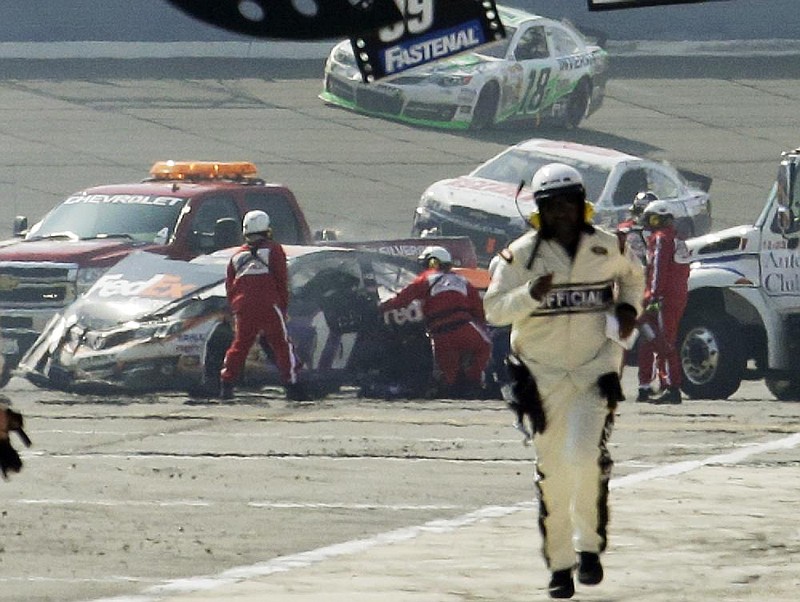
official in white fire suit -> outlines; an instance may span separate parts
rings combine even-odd
[[[600,557],[606,546],[608,481],[613,464],[606,445],[613,426],[615,403],[623,398],[619,379],[624,348],[609,337],[609,327],[615,328],[610,334],[624,339],[632,333],[644,293],[643,267],[633,255],[622,250],[616,235],[590,225],[591,205],[587,203],[581,174],[570,166],[555,163],[544,166],[533,177],[532,186],[539,213],[530,217],[535,229],[519,238],[499,254],[484,301],[488,323],[511,326],[511,350],[531,373],[542,412],[533,441],[536,453],[535,469],[539,503],[539,521],[545,561],[552,574],[549,589],[551,598],[568,598],[574,595],[573,569],[577,568],[578,581],[591,586],[604,578]]]

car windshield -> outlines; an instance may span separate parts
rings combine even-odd
[[[186,199],[160,196],[120,194],[121,195],[75,195],[67,199],[45,216],[43,220],[32,227],[26,238],[27,240],[44,238],[60,237],[86,239],[123,237],[141,241],[153,242],[157,239],[166,242],[171,235]]]
[[[557,157],[531,153],[516,149],[510,149],[476,169],[470,175],[492,180],[514,184],[519,184],[523,179],[528,187],[533,174],[541,167],[548,163],[557,162],[568,164],[576,168],[583,176],[588,198],[592,200],[597,200],[604,190],[610,171],[603,167],[586,163],[565,157]]]
[[[479,49],[475,52],[478,54],[495,58],[503,58],[506,56],[510,42],[516,30],[514,27],[504,26],[506,37],[498,43],[489,45]]]

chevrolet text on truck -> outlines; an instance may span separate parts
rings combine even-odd
[[[763,377],[771,393],[781,400],[800,400],[800,225],[800,194],[796,188],[800,149],[782,153],[777,178],[764,207],[753,225],[735,227],[687,240],[692,262],[689,283],[689,299],[681,324],[679,343],[684,378],[682,388],[692,398],[724,399],[735,392],[743,379]]]
[[[0,341],[3,359],[0,386],[5,385],[23,353],[31,346],[53,315],[86,291],[106,270],[133,251],[143,249],[177,259],[187,259],[241,243],[241,219],[248,210],[265,210],[270,216],[276,240],[286,244],[312,244],[312,236],[304,215],[292,192],[284,186],[268,183],[258,177],[256,166],[250,162],[162,161],[154,164],[148,178],[138,183],[97,186],[71,195],[30,228],[25,217],[15,218],[14,238],[0,243]]]

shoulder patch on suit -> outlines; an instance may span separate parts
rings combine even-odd
[[[510,249],[506,248],[505,248],[499,252],[500,257],[505,260],[509,264],[513,262],[513,257],[514,259],[513,253]]]
[[[602,246],[597,246],[597,245],[591,247],[591,251],[595,254],[600,255],[608,255],[608,249]]]

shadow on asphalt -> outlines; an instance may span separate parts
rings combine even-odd
[[[256,78],[270,80],[323,78],[324,59],[302,59],[184,58],[178,57],[166,59],[5,59],[0,62],[0,79],[50,79],[59,80],[82,79],[172,79],[178,78],[221,79]],[[765,55],[745,56],[715,55],[666,56],[660,55],[610,56],[609,78],[644,79],[800,79],[800,58],[796,54],[776,55]]]
[[[591,117],[578,129],[567,130],[552,127],[528,128],[522,128],[519,124],[513,125],[502,124],[494,129],[481,131],[450,131],[449,134],[466,138],[510,146],[530,138],[545,138],[553,140],[566,140],[570,142],[611,148],[637,156],[647,156],[660,149],[652,145],[627,137],[591,130]]]

